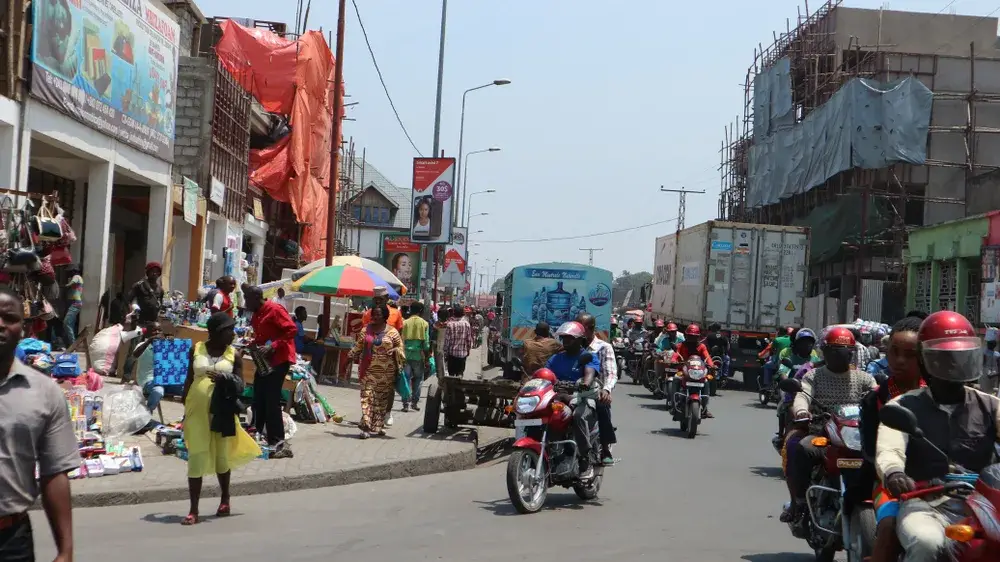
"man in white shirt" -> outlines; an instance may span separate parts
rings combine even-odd
[[[616,384],[618,378],[616,357],[612,345],[596,337],[596,320],[590,313],[580,313],[575,320],[584,326],[588,352],[595,355],[600,365],[601,375],[604,379],[603,388],[599,396],[596,410],[602,447],[601,458],[603,464],[613,464],[614,460],[611,454],[611,446],[617,442],[614,426],[611,421],[611,394]]]

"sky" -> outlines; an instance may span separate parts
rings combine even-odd
[[[652,270],[654,239],[676,230],[678,194],[659,192],[660,186],[706,191],[687,196],[686,226],[716,218],[720,184],[719,153],[725,125],[735,121],[743,106],[743,82],[757,44],[770,45],[773,31],[782,30],[804,4],[793,0],[688,2],[666,0],[451,0],[448,5],[440,147],[447,156],[457,156],[463,91],[502,78],[512,84],[478,90],[467,95],[464,152],[499,146],[500,151],[473,155],[468,164],[468,192],[497,191],[472,197],[471,214],[490,213],[470,219],[470,262],[475,272],[502,275],[517,265],[547,261],[588,262],[584,248],[599,248],[593,264],[615,272]],[[351,101],[344,133],[389,180],[409,190],[413,158],[432,151],[441,9],[441,0],[356,0],[375,56],[400,117],[421,154],[415,152],[396,119],[380,83],[352,4],[348,0],[344,63],[345,86]],[[294,23],[294,0],[197,0],[205,16],[234,16]],[[981,15],[1000,10],[997,0],[845,0],[844,6]],[[315,0],[309,13],[309,29],[336,30],[337,1]],[[621,230],[625,232],[570,240],[529,242]]]

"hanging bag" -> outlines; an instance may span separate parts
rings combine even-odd
[[[48,202],[44,202],[39,210],[38,214],[34,217],[34,221],[39,241],[44,242],[55,242],[60,241],[63,237],[63,231],[60,219],[53,215]]]
[[[27,213],[24,209],[14,212],[10,241],[10,246],[7,252],[4,270],[9,273],[25,273],[39,270],[41,266],[34,244],[32,235],[26,221]]]

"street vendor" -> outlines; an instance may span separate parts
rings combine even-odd
[[[162,274],[162,267],[160,263],[152,261],[145,266],[145,277],[133,285],[128,301],[135,303],[140,309],[138,320],[140,324],[150,323],[158,320],[164,293],[160,283],[160,278]]]

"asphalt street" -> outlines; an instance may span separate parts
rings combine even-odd
[[[774,426],[774,410],[755,407],[753,394],[729,390],[711,402],[716,419],[706,420],[696,440],[684,439],[659,402],[632,384],[620,384],[615,393],[614,414],[620,442],[614,453],[622,462],[607,471],[599,500],[583,504],[571,490],[555,489],[545,510],[535,515],[516,515],[507,498],[504,462],[456,473],[306,491],[234,498],[232,518],[209,518],[193,528],[178,525],[187,508],[184,502],[75,510],[76,560],[109,562],[199,560],[243,562],[247,560],[331,561],[382,562],[393,560],[494,561],[554,559],[624,561],[651,559],[693,561],[806,562],[814,558],[804,543],[792,538],[777,516],[788,493],[778,476],[780,463],[769,442]],[[42,512],[32,514],[40,560],[51,559],[53,549]],[[210,498],[202,504],[202,514],[213,514],[218,500]]]

